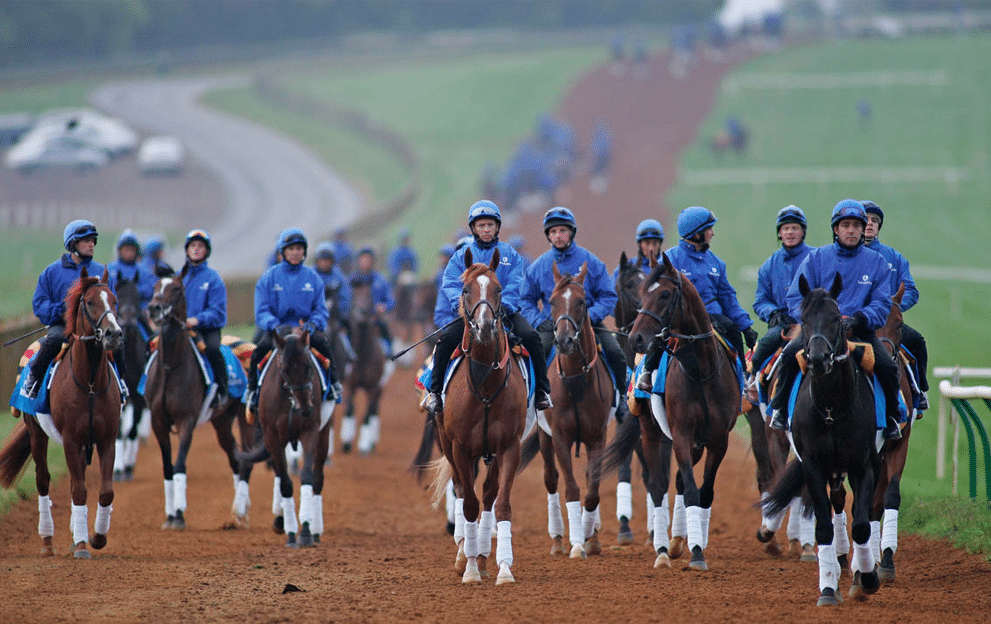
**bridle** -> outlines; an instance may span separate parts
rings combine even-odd
[[[675,312],[680,312],[683,318],[685,314],[682,287],[682,276],[680,271],[675,270],[675,278],[662,272],[658,279],[666,279],[674,284],[674,293],[668,304],[659,314],[645,307],[641,307],[638,311],[638,315],[648,316],[658,322],[662,328],[658,333],[654,337],[663,341],[674,338],[692,343],[696,341],[714,336],[714,329],[698,334],[684,334],[674,331],[671,327]]]
[[[842,323],[839,323],[836,336],[832,341],[820,332],[815,332],[806,338],[804,347],[806,355],[809,354],[812,343],[817,339],[822,341],[826,346],[828,355],[825,361],[825,374],[829,374],[832,370],[834,364],[845,361],[849,356],[849,349],[840,355],[836,355],[840,350],[842,341],[844,337],[844,329]]]
[[[621,284],[617,291],[617,293],[624,310],[628,307],[630,307],[639,311],[640,305],[639,297],[636,296],[635,289],[632,293],[629,289],[623,288]],[[625,333],[629,332],[636,320],[637,314],[634,314],[632,318],[626,323],[619,327],[619,330]],[[638,285],[642,283],[646,277],[644,273],[640,268],[627,270],[630,272],[635,272],[642,277]],[[618,278],[618,284],[623,280],[622,269]]]
[[[76,337],[83,342],[90,341],[101,342],[104,337],[104,331],[101,326],[102,323],[105,318],[113,315],[113,310],[108,305],[95,322],[89,313],[84,298],[85,292],[95,285],[99,287],[100,283],[96,282],[85,287],[80,295],[80,299],[79,306],[83,313],[83,316],[93,329],[93,334],[86,334]],[[109,287],[103,286],[109,294],[110,290]]]
[[[465,320],[466,326],[472,330],[466,333],[470,339],[467,344],[463,337],[461,348],[463,352],[468,356],[468,349],[470,342],[474,341],[474,336],[482,331],[480,326],[475,320],[478,309],[485,304],[492,312],[494,320],[497,326],[501,324],[503,305],[500,297],[495,307],[487,298],[481,298],[468,311],[468,305],[467,290],[462,292],[461,300],[462,302],[462,307],[465,311]],[[506,343],[501,361],[491,363],[490,368],[495,369],[502,368],[509,359],[508,338],[505,331],[502,331],[503,338]]]
[[[564,321],[574,329],[572,338],[578,348],[583,364],[579,374],[584,375],[595,366],[598,358],[598,352],[593,342],[593,355],[591,361],[588,361],[588,356],[583,349],[580,338],[581,330],[584,320],[580,323],[573,318],[570,314],[565,313],[557,317],[554,322],[555,334],[555,338],[558,334],[560,325]],[[570,279],[564,286],[574,286],[581,291],[581,301],[585,302],[586,292],[584,287],[573,279]],[[560,358],[558,358],[558,372],[560,377],[565,377],[562,367]]]
[[[297,397],[297,393],[304,392],[308,395],[313,390],[312,376],[311,372],[313,366],[308,354],[305,346],[300,345],[306,363],[305,365],[307,382],[302,384],[293,384],[285,372],[285,364],[288,364],[288,360],[284,357],[286,353],[286,348],[280,349],[280,365],[278,369],[282,382],[282,386],[287,392],[289,397],[291,412],[297,412],[301,410],[302,404]]]

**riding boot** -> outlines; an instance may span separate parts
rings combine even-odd
[[[431,378],[428,396],[425,401],[425,406],[428,411],[436,415],[443,413],[443,402],[441,397],[443,390],[444,379],[451,356],[461,340],[464,329],[464,321],[459,318],[440,334],[434,350],[431,371]]]
[[[205,354],[210,364],[214,374],[214,381],[217,385],[217,390],[210,407],[219,406],[229,398],[229,390],[228,375],[226,363],[222,355],[219,350],[208,349]]]
[[[795,356],[802,347],[802,341],[796,338],[785,347],[780,357],[776,374],[776,391],[769,404],[770,408],[781,413],[783,419],[786,410],[793,382],[799,371],[799,366]],[[783,424],[779,419],[778,423]],[[782,429],[787,429],[786,425]]]
[[[886,424],[882,432],[883,438],[887,440],[898,440],[902,438],[902,434],[899,425],[900,424],[889,416],[886,419]]]
[[[651,342],[643,359],[643,367],[642,372],[637,381],[637,389],[648,393],[652,392],[653,388],[652,374],[658,368],[664,350],[654,342]]]
[[[58,354],[62,347],[64,340],[64,325],[52,325],[45,337],[41,339],[39,348],[29,365],[28,374],[22,387],[22,395],[31,399],[36,399],[40,390],[42,382],[52,361]]]

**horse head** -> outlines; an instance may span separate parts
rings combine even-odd
[[[641,301],[639,292],[646,275],[640,268],[638,264],[631,264],[624,250],[620,257],[619,270],[615,286],[618,297],[614,312],[614,317],[620,329],[629,330],[636,318]]]
[[[356,278],[351,281],[351,309],[350,316],[356,325],[363,325],[368,324],[377,319],[378,315],[374,301],[371,282],[360,278]]]
[[[630,345],[636,352],[645,353],[652,341],[656,338],[666,339],[675,314],[679,312],[684,316],[684,302],[683,291],[690,282],[682,279],[682,275],[671,263],[666,254],[662,254],[663,262],[659,264],[651,258],[652,271],[644,280],[640,287],[641,305],[629,336]]]
[[[117,298],[109,286],[109,273],[105,270],[101,279],[89,275],[83,266],[80,276],[66,295],[66,329],[82,340],[91,340],[99,342],[104,350],[116,350],[122,341],[123,332],[116,318]]]
[[[587,306],[583,284],[587,274],[587,263],[583,263],[577,275],[561,274],[555,261],[552,266],[555,285],[550,298],[551,316],[554,320],[554,340],[559,351],[565,355],[571,355],[576,348],[580,348],[580,333],[588,317]]]
[[[281,377],[283,390],[288,394],[291,412],[299,412],[303,418],[308,418],[312,413],[315,401],[314,386],[312,378],[313,366],[309,353],[309,331],[304,329],[295,329],[285,337],[277,331],[273,332],[273,339],[279,351],[278,371]]]
[[[155,322],[160,325],[166,320],[170,318],[180,324],[184,324],[186,320],[186,301],[183,280],[187,273],[189,267],[185,266],[179,276],[168,276],[160,278],[155,287],[153,297],[147,308],[149,314]]]
[[[803,297],[802,308],[802,329],[805,353],[813,375],[827,375],[832,372],[834,364],[847,359],[848,351],[846,331],[836,298],[842,289],[842,278],[836,273],[829,292],[821,288],[811,289],[803,274],[799,276],[799,291]]]
[[[878,329],[876,333],[878,337],[890,350],[890,355],[893,361],[897,364],[898,358],[898,350],[902,340],[902,331],[904,326],[903,315],[900,306],[905,290],[905,284],[901,283],[897,292],[892,298],[892,305],[884,326]]]
[[[117,311],[119,322],[123,325],[135,322],[140,312],[140,293],[138,289],[138,276],[136,273],[134,281],[125,278],[119,270],[115,282],[115,288],[117,299]]]
[[[501,298],[502,288],[496,276],[496,270],[499,266],[500,252],[496,247],[489,265],[474,263],[470,249],[464,254],[466,269],[461,278],[464,283],[461,298],[461,312],[465,319],[466,327],[475,341],[482,344],[490,344],[498,334],[498,324],[501,318],[502,310]]]

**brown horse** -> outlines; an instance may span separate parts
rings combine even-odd
[[[516,582],[511,571],[513,561],[511,535],[512,514],[510,496],[520,458],[520,438],[524,431],[527,407],[527,384],[509,347],[508,336],[502,320],[501,288],[495,272],[499,265],[500,254],[497,247],[489,264],[473,264],[471,251],[465,253],[466,270],[462,276],[464,287],[461,299],[461,316],[465,324],[461,347],[466,357],[454,374],[447,389],[444,412],[437,416],[437,433],[445,458],[434,484],[435,492],[443,492],[449,477],[453,478],[456,492],[463,501],[462,531],[456,528],[455,535],[465,535],[460,542],[455,567],[462,576],[463,583],[479,583],[485,570],[486,554],[490,553],[493,524],[497,529],[497,562],[499,569],[496,584]],[[482,510],[474,488],[479,457],[489,466],[483,487]]]
[[[154,296],[148,307],[149,312],[160,327],[158,350],[148,367],[144,397],[152,415],[152,427],[160,448],[163,465],[166,519],[162,529],[186,529],[185,513],[187,508],[186,485],[186,461],[195,428],[208,419],[214,427],[219,444],[226,454],[236,482],[239,468],[235,455],[235,442],[232,425],[235,419],[239,420],[242,439],[247,433],[244,405],[239,400],[230,398],[215,408],[209,408],[209,397],[204,399],[207,389],[186,323],[187,313],[183,281],[187,267],[177,277],[162,277],[156,285]],[[178,434],[178,449],[175,462],[172,461],[171,435],[174,431]],[[235,527],[245,520],[234,515],[233,522]],[[235,491],[247,487],[235,482]]]
[[[99,454],[101,485],[93,536],[89,541],[94,550],[106,546],[114,496],[113,473],[116,439],[120,422],[121,406],[120,388],[110,366],[108,354],[118,347],[123,335],[115,316],[116,298],[109,286],[106,270],[102,279],[89,276],[83,267],[79,278],[67,293],[65,318],[68,347],[52,377],[49,394],[51,411],[50,422],[45,415],[24,415],[24,424],[15,431],[0,455],[0,484],[10,488],[30,456],[36,463],[36,485],[39,496],[39,532],[43,541],[42,554],[54,555],[52,540],[54,529],[49,495],[50,477],[47,460],[48,441],[50,437],[62,443],[69,473],[72,503],[71,522],[75,558],[87,559],[91,557],[86,545],[88,539],[86,468],[91,462],[94,450]]]
[[[555,342],[557,353],[552,366],[558,373],[550,376],[553,407],[543,412],[538,431],[528,438],[528,443],[537,435],[544,462],[544,483],[548,493],[548,525],[553,543],[551,554],[563,553],[563,523],[558,492],[558,472],[554,458],[564,474],[571,558],[584,558],[588,555],[601,554],[599,504],[599,486],[602,457],[615,389],[606,363],[600,356],[586,305],[584,282],[588,268],[584,263],[577,275],[560,274],[556,262],[552,265],[555,285],[550,298],[551,315],[555,323]],[[574,444],[576,458],[581,444],[586,446],[588,457],[584,510],[581,503],[579,486],[575,478],[570,453]]]
[[[287,533],[287,546],[291,548],[315,546],[323,532],[322,505],[323,470],[329,451],[334,401],[323,401],[321,374],[311,355],[308,331],[295,330],[284,338],[278,331],[273,334],[276,349],[259,390],[258,415],[265,443],[241,458],[240,481],[247,483],[253,463],[271,458],[275,475],[274,491],[278,498],[272,502],[276,516],[274,526],[276,533]],[[294,450],[302,443],[303,459],[300,475],[300,503],[298,524],[293,491],[293,485],[288,469],[285,448],[291,444]]]
[[[365,455],[371,453],[378,441],[380,428],[379,405],[384,386],[392,369],[392,364],[387,362],[379,327],[382,319],[375,306],[370,283],[355,281],[352,285],[352,295],[350,324],[350,341],[357,358],[343,382],[343,399],[345,411],[341,426],[342,452],[349,453],[357,436],[358,451]],[[364,390],[367,400],[367,405],[359,432],[355,418],[355,399],[359,389]]]

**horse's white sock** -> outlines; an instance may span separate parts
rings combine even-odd
[[[449,479],[446,487],[445,498],[446,511],[448,522],[453,524],[455,520],[455,505],[456,495],[454,490],[453,481]]]
[[[596,513],[597,509],[590,512],[583,508],[582,511],[582,525],[585,541],[593,535],[595,528]]]
[[[693,505],[685,508],[685,512],[687,524],[687,538],[688,546],[691,551],[696,545],[704,549],[704,537],[702,529],[702,508]]]
[[[801,541],[801,526],[802,506],[800,497],[794,497],[789,506],[789,517],[787,529],[788,540],[797,539]]]
[[[54,523],[51,511],[52,504],[49,496],[38,496],[39,520],[38,531],[40,536],[45,537],[50,537],[54,535]]]
[[[816,544],[815,533],[815,516],[807,517],[805,515],[805,506],[802,504],[800,515],[800,532],[802,545],[811,544]],[[834,558],[835,556],[835,550],[833,550]]]
[[[496,561],[499,566],[505,564],[512,568],[513,560],[511,521],[499,521],[497,524],[497,545]]]
[[[650,529],[653,533],[653,543],[655,554],[660,548],[669,548],[669,537],[668,533],[669,525],[669,512],[667,506],[667,497],[666,493],[662,500],[662,505],[653,509],[651,514],[653,523]]]
[[[372,435],[372,443],[373,445],[377,444],[380,440],[380,430],[381,426],[380,421],[380,417],[377,415],[372,415],[370,419],[370,423]]]
[[[837,556],[847,555],[850,551],[850,543],[849,536],[847,532],[847,518],[845,512],[834,513],[832,518],[834,534],[833,544],[836,550]]]
[[[886,549],[891,549],[893,553],[897,551],[898,531],[898,519],[899,511],[895,509],[885,509],[883,519],[883,529],[881,534],[880,547],[881,553]]]
[[[465,521],[463,508],[464,504],[464,498],[456,498],[454,507],[455,523],[454,534],[453,536],[456,544],[465,538]]]
[[[855,572],[867,573],[873,571],[875,559],[871,548],[869,542],[864,544],[853,544],[853,557],[851,563],[851,569]]]
[[[477,557],[479,553],[478,550],[478,521],[465,521],[464,523],[465,536],[464,547],[465,556],[469,558]]]
[[[294,534],[298,533],[299,526],[298,525],[295,505],[295,501],[293,495],[288,497],[282,497],[282,511],[284,519],[284,528],[285,532]]]
[[[762,510],[762,524],[764,527],[773,532],[777,532],[780,528],[783,521],[786,510],[785,508],[779,512],[770,516]],[[764,492],[761,496],[762,509],[766,503],[770,496],[769,492]]]
[[[233,507],[236,515],[240,518],[245,516],[250,506],[250,502],[249,485],[247,481],[238,481],[236,487]]]
[[[560,498],[558,493],[550,494],[549,492],[547,496],[548,520],[548,532],[551,538],[559,537],[563,537],[564,527],[560,504]]]
[[[702,544],[703,549],[707,549],[708,545],[709,530],[711,514],[711,507],[709,508],[701,508],[701,512],[700,516],[703,541]]]
[[[273,480],[272,512],[276,516],[282,515],[282,506],[281,483],[281,477],[275,476]]]
[[[882,530],[880,521],[873,521],[870,523],[871,527],[871,534],[869,542],[876,559],[880,560],[880,554],[881,552],[880,547],[882,536],[881,534]]]
[[[175,503],[176,510],[185,512],[187,508],[187,477],[186,473],[175,473],[173,476]]]
[[[127,449],[125,463],[125,467],[130,466],[132,467],[136,465],[137,456],[139,448],[139,442],[137,438],[133,440],[129,440],[126,446]]]
[[[123,472],[125,465],[125,442],[122,438],[115,441],[115,447],[114,472]]]
[[[106,535],[109,530],[111,515],[113,509],[112,504],[105,507],[101,505],[98,505],[96,514],[94,530],[96,534],[102,535]]]
[[[167,516],[174,517],[176,510],[174,492],[174,480],[164,480],[164,488],[165,510]]]
[[[343,443],[349,444],[353,442],[356,436],[357,431],[356,426],[356,422],[354,416],[345,416],[341,422],[341,439]]]
[[[480,516],[478,534],[478,555],[489,557],[491,551],[493,530],[495,529],[495,516],[494,511],[482,511]]]
[[[332,459],[334,454],[335,434],[334,427],[330,425],[329,430],[329,441],[327,457],[328,461]]]
[[[836,590],[838,587],[838,581],[841,571],[838,563],[834,546],[830,544],[828,545],[818,545],[819,574],[820,578],[819,583],[820,591],[829,588]]]
[[[323,534],[324,527],[323,518],[323,506],[322,495],[318,495],[314,494],[312,504],[311,531],[314,535],[319,535]]]
[[[601,505],[598,505],[593,512],[594,516],[594,530],[600,531],[602,527],[601,516],[600,509]]]
[[[73,545],[77,544],[81,542],[87,542],[88,538],[88,508],[84,505],[79,505],[71,504],[71,528],[73,539]]]
[[[689,534],[686,522],[686,512],[683,495],[676,495],[672,520],[671,525],[671,537],[685,537]]]
[[[301,485],[300,492],[299,519],[300,523],[309,523],[312,532],[312,519],[313,511],[312,507],[313,499],[313,485]]]
[[[654,509],[654,503],[651,495],[648,491],[646,494],[646,526],[649,532],[653,530],[654,523],[653,519]],[[665,501],[665,507],[667,502]]]
[[[568,515],[569,533],[569,540],[572,545],[582,545],[585,540],[582,525],[582,507],[580,501],[567,501],[566,506]]]
[[[617,483],[616,496],[616,516],[618,521],[624,517],[628,520],[631,520],[633,511],[632,506],[632,488],[630,483],[621,481]]]
[[[358,441],[358,448],[360,452],[365,453],[371,452],[374,445],[374,427],[370,422],[361,425]]]

